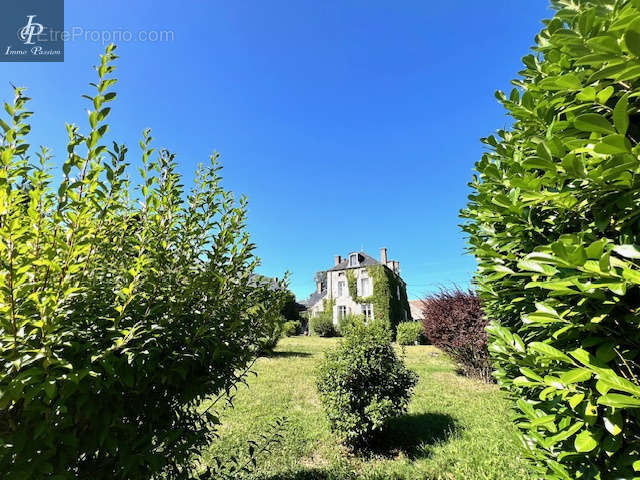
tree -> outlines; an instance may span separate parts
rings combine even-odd
[[[89,478],[99,479],[194,478],[193,457],[214,438],[219,421],[213,410],[199,411],[202,399],[211,396],[228,401],[238,383],[243,381],[262,339],[271,326],[265,319],[280,308],[280,290],[252,280],[258,262],[245,227],[247,201],[222,188],[217,154],[212,156],[210,166],[198,168],[194,188],[187,194],[181,184],[173,153],[154,150],[148,129],[141,140],[140,190],[134,192],[126,175],[128,147],[114,142],[109,147],[105,141],[115,80],[112,76],[115,47],[109,46],[101,57],[94,95],[90,96],[89,131],[84,135],[76,125],[67,125],[68,145],[58,187],[54,189],[47,148],[40,151],[35,166],[29,155],[27,98],[22,88],[16,88],[13,104],[4,104],[9,119],[0,121],[0,355],[4,367],[0,372],[0,470],[8,479]]]

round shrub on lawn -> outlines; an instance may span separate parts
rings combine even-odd
[[[418,322],[401,322],[397,327],[396,342],[401,345],[415,345],[424,343],[424,336],[422,324]]]
[[[325,337],[332,337],[337,335],[337,332],[333,322],[332,316],[330,312],[319,312],[309,320],[310,329],[313,334],[318,336]]]
[[[317,374],[317,387],[332,429],[338,434],[347,445],[357,447],[366,445],[379,433],[390,419],[404,413],[417,380],[417,375],[406,368],[403,361],[396,354],[391,342],[391,336],[387,329],[379,326],[367,326],[355,323],[348,331],[337,347],[327,352]]]
[[[337,333],[342,336],[346,335],[348,331],[351,327],[357,323],[360,324],[364,324],[365,320],[363,315],[349,314],[344,316],[339,319]]]
[[[286,336],[292,336],[299,335],[302,331],[301,327],[301,323],[299,321],[295,321],[291,320],[293,321],[288,321],[284,323],[283,327],[283,331],[282,333]]]
[[[477,164],[468,206],[463,215],[469,220],[465,227],[478,264],[477,284],[488,317],[494,321],[490,329],[490,347],[498,381],[517,401],[517,423],[524,437],[522,442],[541,477],[557,479],[628,479],[640,476],[640,159],[640,0],[552,0],[556,12],[536,38],[535,51],[523,58],[524,66],[509,95],[500,92],[496,95],[513,120],[512,127],[483,139],[489,150]]]

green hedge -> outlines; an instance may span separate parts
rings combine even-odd
[[[315,335],[323,337],[332,337],[337,335],[337,332],[334,323],[333,323],[332,312],[319,312],[312,316],[309,321],[310,332]]]
[[[396,340],[399,345],[412,345],[425,343],[425,338],[422,325],[420,322],[400,322],[397,327]]]
[[[496,94],[513,120],[513,126],[483,140],[489,150],[476,165],[478,175],[472,180],[468,208],[461,214],[468,220],[464,227],[479,264],[476,280],[488,317],[494,321],[490,329],[490,347],[499,383],[517,399],[517,422],[523,435],[523,444],[542,477],[556,479],[593,478],[636,478],[640,469],[640,371],[638,355],[640,351],[640,231],[640,112],[640,0],[560,0],[552,2],[557,12],[537,37],[533,53],[523,58],[524,68],[510,95]]]
[[[350,328],[351,328],[358,324],[365,324],[365,319],[363,315],[353,314],[348,314],[338,319],[338,327],[337,332],[341,337],[347,334]]]
[[[298,335],[302,333],[302,329],[301,324],[299,321],[288,321],[284,323],[283,327],[283,331],[282,333],[286,336],[293,336]]]

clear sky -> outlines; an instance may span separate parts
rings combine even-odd
[[[292,289],[300,300],[314,290],[313,272],[332,266],[334,255],[362,249],[378,259],[380,246],[388,246],[390,258],[398,260],[412,299],[447,284],[467,285],[476,264],[466,251],[457,211],[465,205],[473,164],[483,152],[479,139],[509,122],[492,94],[497,89],[508,90],[544,18],[552,17],[546,0],[353,1],[279,0],[207,1],[119,0],[103,3],[66,0],[65,29],[82,37],[65,43],[65,63],[0,63],[0,99],[11,99],[9,82],[28,87],[34,113],[31,143],[49,145],[60,160],[66,143],[65,120],[86,127],[86,102],[80,96],[95,77],[92,68],[104,47],[91,31],[130,31],[135,38],[139,31],[172,31],[173,40],[152,42],[135,40],[118,44],[118,93],[110,119],[112,137],[130,146],[130,154],[138,155],[137,141],[143,129],[151,126],[157,145],[176,151],[186,185],[190,185],[196,165],[216,150],[222,154],[224,187],[249,196],[249,229],[262,261],[261,273],[280,277],[289,269]]]

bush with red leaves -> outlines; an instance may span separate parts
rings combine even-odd
[[[480,300],[476,293],[470,290],[465,292],[457,288],[449,290],[442,289],[438,294],[425,298],[422,303],[423,321],[423,326],[425,334],[432,344],[443,350],[458,363],[463,374],[488,381],[492,381],[487,344],[487,335],[485,331],[487,320],[482,309]]]

